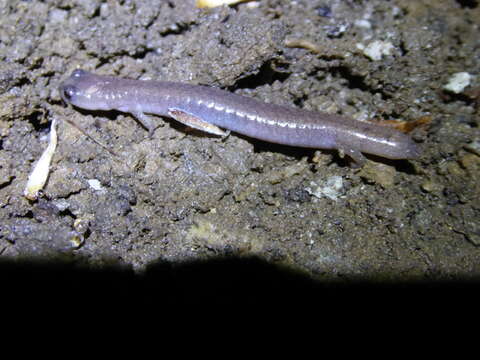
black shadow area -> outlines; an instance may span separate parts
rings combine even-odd
[[[207,261],[202,261],[177,264],[159,263],[149,266],[143,274],[136,274],[129,268],[113,265],[95,269],[70,263],[48,263],[40,261],[12,261],[1,259],[0,264],[1,281],[0,285],[1,301],[4,312],[13,307],[36,313],[53,312],[67,314],[76,314],[80,311],[121,315],[126,312],[144,313],[150,309],[159,314],[169,316],[176,314],[208,313],[214,311],[219,313],[244,312],[248,309],[272,314],[288,312],[315,313],[322,312],[325,319],[349,316],[369,318],[375,312],[386,311],[385,316],[396,318],[410,311],[422,311],[424,317],[442,304],[449,308],[455,308],[458,314],[475,307],[477,298],[474,294],[478,287],[478,281],[461,282],[457,281],[436,282],[372,283],[361,279],[338,282],[315,280],[300,273],[271,264],[257,258],[230,257]]]

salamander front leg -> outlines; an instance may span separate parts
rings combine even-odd
[[[135,117],[141,124],[144,127],[148,130],[150,139],[152,137],[153,133],[157,126],[155,126],[154,120],[153,120],[143,112],[132,112],[132,113]]]
[[[230,133],[227,130],[227,132],[214,125],[207,122],[198,117],[191,114],[178,109],[172,109],[174,108],[168,110],[168,115],[177,121],[189,127],[206,132],[208,133],[225,137]]]

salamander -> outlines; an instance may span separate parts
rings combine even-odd
[[[262,102],[250,97],[246,97],[211,87],[172,82],[147,80],[137,80],[108,76],[97,75],[77,68],[60,86],[59,91],[64,101],[77,107],[89,110],[115,110],[131,114],[151,132],[155,129],[153,121],[147,114],[170,117],[188,126],[218,135],[227,135],[224,129],[268,142],[300,147],[324,149],[336,149],[348,155],[357,163],[361,165],[366,160],[362,153],[371,154],[390,159],[415,159],[421,154],[419,148],[409,136],[392,128],[356,120],[338,115],[311,111]]]

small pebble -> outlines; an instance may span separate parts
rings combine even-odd
[[[440,193],[443,191],[444,187],[444,186],[438,183],[434,182],[430,180],[428,180],[421,184],[421,186],[422,190],[428,193]]]
[[[462,92],[468,85],[469,87],[472,77],[469,73],[465,72],[459,72],[454,74],[449,78],[448,83],[442,88],[453,93],[458,94]]]

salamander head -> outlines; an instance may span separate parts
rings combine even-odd
[[[59,87],[59,91],[62,98],[66,103],[69,103],[77,107],[89,110],[111,110],[102,87],[108,82],[108,77],[99,76],[77,68],[70,77],[63,82]]]

